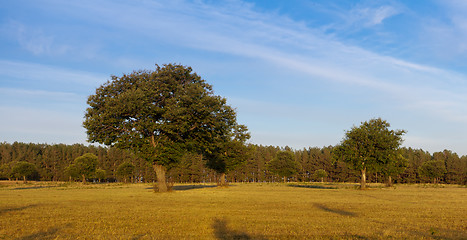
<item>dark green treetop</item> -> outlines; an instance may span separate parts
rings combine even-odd
[[[212,86],[208,84],[189,67],[178,65],[168,64],[161,67],[156,65],[156,71],[136,71],[130,74],[125,74],[121,77],[113,76],[111,80],[97,89],[95,94],[90,96],[88,100],[89,107],[86,111],[84,125],[87,131],[89,141],[126,149],[130,149],[153,164],[160,184],[165,178],[166,168],[172,167],[188,151],[202,153],[209,153],[213,146],[231,133],[236,124],[236,114],[233,108],[226,104],[226,99],[213,94]],[[159,186],[160,191],[165,191],[165,186]]]
[[[125,163],[120,164],[117,169],[117,175],[123,178],[125,178],[124,179],[126,183],[127,179],[133,175],[135,168],[135,166],[131,163],[127,162],[123,162]]]
[[[294,153],[290,151],[280,151],[278,152],[277,152],[273,160],[269,161],[267,165],[268,170],[284,178],[284,182],[287,177],[290,177],[297,173],[299,167],[295,159]]]
[[[12,176],[18,178],[23,178],[26,183],[27,178],[28,179],[33,179],[38,180],[39,178],[39,174],[37,170],[35,165],[31,163],[23,161],[20,161],[15,164],[11,172]]]
[[[96,170],[98,162],[98,158],[95,154],[89,153],[88,153],[76,158],[74,161],[73,166],[70,167],[74,172],[82,177],[83,182],[86,182],[86,178],[94,177],[93,176]]]
[[[328,176],[328,173],[323,169],[319,169],[314,172],[314,176],[315,178],[321,180],[319,181],[324,182],[324,178]]]
[[[333,151],[333,157],[337,160],[342,160],[348,164],[352,169],[361,171],[362,175],[362,188],[365,188],[366,176],[366,171],[377,171],[382,169],[386,165],[390,164],[397,159],[398,154],[397,151],[403,140],[401,136],[407,132],[404,130],[389,130],[390,124],[386,121],[379,118],[378,118],[363,122],[359,127],[354,126],[351,130],[347,131],[344,138],[338,146]]]
[[[245,145],[246,140],[250,138],[250,136],[245,125],[236,125],[229,134],[219,139],[214,143],[210,145],[210,148],[206,154],[205,153],[207,160],[206,165],[210,168],[220,173],[226,173],[234,169],[246,161],[251,151],[251,147]]]
[[[446,172],[447,172],[446,169],[444,161],[440,160],[432,160],[424,162],[419,168],[418,171],[421,176],[426,177],[433,180],[433,184],[439,182],[439,178],[443,177]]]

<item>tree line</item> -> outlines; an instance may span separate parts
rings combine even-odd
[[[318,179],[330,181],[355,181],[356,176],[360,174],[361,188],[365,188],[366,181],[381,182],[387,180],[388,186],[393,182],[418,182],[427,181],[465,184],[465,158],[448,151],[431,155],[421,150],[399,149],[406,130],[389,130],[390,124],[381,118],[369,120],[349,130],[340,144],[333,147],[296,150],[246,144],[250,136],[247,127],[237,122],[235,109],[227,104],[227,99],[214,94],[213,87],[193,71],[191,67],[174,64],[166,64],[162,66],[156,65],[156,70],[141,70],[119,76],[111,76],[110,80],[96,89],[96,93],[89,96],[83,124],[90,142],[102,144],[107,147],[94,147],[54,145],[27,145],[23,151],[18,150],[20,143],[14,143],[9,151],[2,152],[1,171],[4,178],[40,178],[46,180],[92,180],[156,181],[155,191],[162,192],[168,191],[170,182],[217,182],[224,186],[226,178],[231,182],[312,181]]]
[[[96,155],[96,164],[94,173],[86,177],[86,181],[121,182],[153,182],[157,180],[151,163],[129,151],[110,147],[76,144],[72,145],[58,144],[10,143],[0,143],[0,179],[24,179],[15,173],[15,167],[24,162],[32,164],[37,172],[31,175],[31,180],[52,181],[82,181],[82,176],[72,172],[70,168],[78,158],[88,153]],[[330,182],[360,182],[359,170],[353,170],[346,162],[333,159],[333,152],[336,146],[321,147],[311,147],[299,150],[294,150],[288,147],[250,145],[251,151],[246,160],[226,175],[226,180],[233,183],[238,182],[283,182],[284,178],[289,182],[319,182],[323,180]],[[404,169],[392,180],[397,183],[425,183],[432,182],[452,184],[467,184],[467,156],[460,156],[453,152],[448,150],[431,154],[421,149],[401,148],[400,153],[407,163]],[[180,183],[215,183],[222,175],[207,166],[201,154],[186,153],[182,156],[179,162],[171,167],[167,173],[168,181]],[[272,165],[276,156],[283,152],[291,153],[293,160],[293,166],[285,169],[291,171],[290,175],[278,173]],[[381,170],[367,173],[367,181],[373,183],[385,183],[387,179]]]

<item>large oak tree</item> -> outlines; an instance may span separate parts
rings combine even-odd
[[[166,170],[175,165],[186,152],[195,152],[205,154],[210,153],[215,144],[228,138],[237,126],[235,110],[226,104],[226,99],[219,96],[214,95],[211,85],[207,83],[189,67],[171,64],[161,66],[156,65],[156,71],[138,71],[118,77],[114,76],[106,83],[97,89],[95,94],[90,96],[88,100],[89,107],[86,111],[84,125],[87,131],[89,141],[131,150],[152,163],[157,177],[157,189],[161,192],[167,191]]]
[[[344,138],[338,146],[334,149],[333,154],[335,159],[340,159],[347,163],[352,168],[361,172],[361,189],[366,188],[366,175],[367,171],[378,171],[386,167],[387,168],[399,166],[394,162],[399,160],[399,153],[397,152],[403,140],[402,136],[407,131],[403,130],[389,130],[390,125],[387,121],[377,118],[362,123],[359,127],[354,126],[351,130],[347,131]]]

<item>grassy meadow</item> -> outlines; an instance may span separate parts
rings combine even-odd
[[[154,193],[150,184],[94,184],[84,185],[77,183],[46,183],[40,182],[27,184],[7,182],[0,182],[0,239],[467,239],[467,188],[458,186],[398,185],[392,188],[385,188],[374,185],[371,190],[356,190],[353,184],[262,184],[235,184],[227,188],[219,188],[212,185],[175,185],[175,191],[168,193]]]

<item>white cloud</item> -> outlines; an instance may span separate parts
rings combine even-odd
[[[350,11],[349,20],[352,24],[362,24],[366,27],[370,27],[375,25],[382,24],[384,20],[400,13],[401,12],[392,6],[381,6],[376,8],[364,7],[358,7]]]

